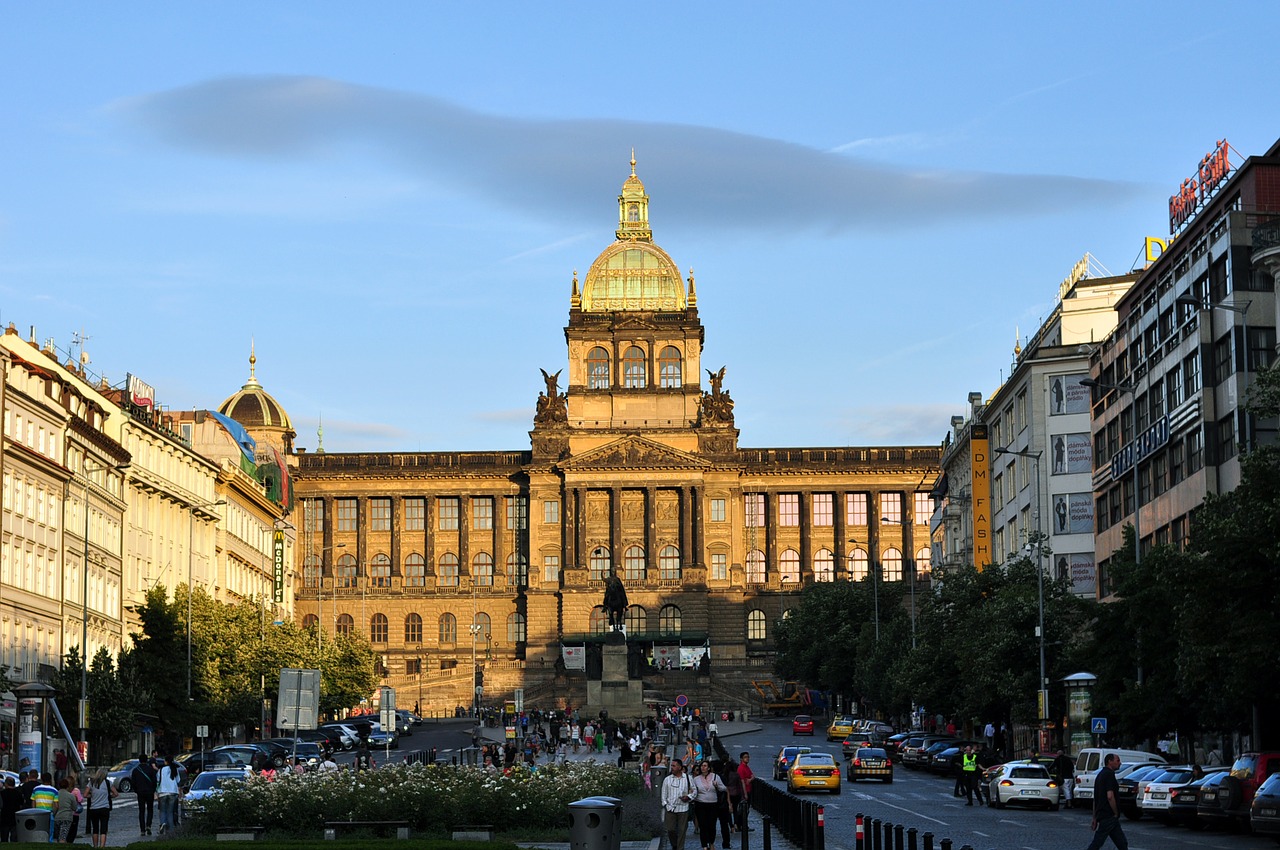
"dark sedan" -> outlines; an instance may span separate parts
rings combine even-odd
[[[1272,775],[1257,789],[1251,808],[1250,827],[1255,834],[1273,836],[1280,841],[1280,772]]]
[[[1139,807],[1137,794],[1139,781],[1157,776],[1167,770],[1167,765],[1154,765],[1140,768],[1128,775],[1118,780],[1118,801],[1122,814],[1131,819],[1139,819],[1143,813]]]
[[[1159,822],[1184,825],[1194,830],[1202,829],[1206,823],[1198,817],[1198,806],[1202,786],[1217,774],[1210,774],[1170,790],[1169,807],[1162,812],[1154,815]]]

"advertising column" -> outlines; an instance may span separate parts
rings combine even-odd
[[[43,766],[43,699],[24,697],[19,700],[18,725],[18,771],[34,769],[42,770]]]

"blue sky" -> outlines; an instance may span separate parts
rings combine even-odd
[[[570,282],[611,241],[632,145],[648,192],[655,240],[697,278],[707,368],[725,366],[743,446],[937,444],[972,390],[990,394],[1009,370],[1016,329],[1030,334],[1052,307],[1059,283],[1086,251],[1117,275],[1140,262],[1144,236],[1168,234],[1167,198],[1220,138],[1245,155],[1263,153],[1280,135],[1272,58],[1280,5],[1245,1],[1226,10],[1192,3],[648,3],[132,3],[10,3],[0,6],[0,72],[5,82],[0,190],[0,320],[67,350],[82,332],[93,370],[116,383],[135,371],[173,408],[213,408],[247,379],[250,340],[255,340],[260,381],[292,414],[300,445],[314,450],[321,416],[326,451],[526,449],[541,374],[563,368]]]

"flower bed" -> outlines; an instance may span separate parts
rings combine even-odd
[[[414,832],[443,832],[461,824],[487,824],[499,831],[521,828],[559,827],[567,824],[567,803],[593,795],[623,797],[640,789],[640,778],[633,772],[592,762],[541,766],[535,772],[519,766],[507,774],[460,766],[396,765],[358,773],[350,770],[282,776],[273,782],[257,779],[225,789],[221,794],[201,801],[202,811],[192,813],[189,819],[192,830],[206,834],[224,826],[261,825],[273,833],[303,837],[321,832],[326,821],[369,821],[408,820]]]

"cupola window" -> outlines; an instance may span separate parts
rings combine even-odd
[[[587,360],[587,371],[588,375],[587,382],[588,389],[608,389],[610,385],[610,368],[608,351],[601,347],[595,347],[589,352]]]
[[[680,388],[682,376],[681,355],[680,350],[673,346],[666,346],[659,355],[659,364],[660,387],[670,389]]]
[[[641,389],[647,387],[647,374],[644,351],[639,346],[630,346],[624,354],[623,369],[624,387],[630,389]]]

